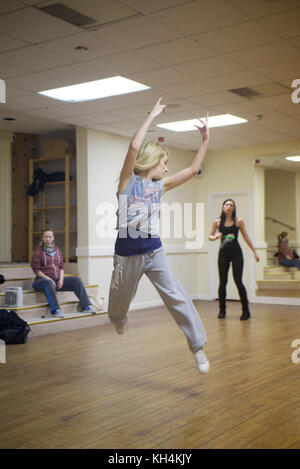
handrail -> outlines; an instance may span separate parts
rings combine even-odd
[[[274,222],[272,223],[277,223],[287,227],[291,230],[296,230],[296,228],[289,225],[285,223],[275,219],[271,217],[265,217],[266,221],[268,219],[272,221]]]

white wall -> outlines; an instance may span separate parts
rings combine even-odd
[[[280,170],[266,170],[266,192],[265,190],[266,217],[270,217],[288,225],[296,228],[296,195],[295,191],[296,187],[296,174],[291,172]],[[291,230],[286,226],[267,220],[266,223],[266,241],[270,244],[277,244],[277,235],[283,231],[289,231],[291,241],[297,241],[297,235],[296,230]]]

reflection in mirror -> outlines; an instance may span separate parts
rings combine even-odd
[[[266,253],[262,276],[257,281],[256,296],[262,296],[300,298],[300,272],[297,257],[300,251],[300,162],[287,160],[288,154],[273,155],[256,158],[255,163],[264,169],[264,205],[265,233]],[[283,242],[279,245],[283,232],[287,234]],[[283,246],[285,253],[279,252],[279,246],[281,251]],[[286,262],[292,260],[294,262]]]

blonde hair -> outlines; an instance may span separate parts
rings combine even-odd
[[[170,155],[169,151],[167,148],[156,142],[151,141],[141,145],[136,159],[136,163],[134,167],[134,174],[138,174],[143,171],[151,169],[159,163],[162,157],[167,156],[169,159]]]

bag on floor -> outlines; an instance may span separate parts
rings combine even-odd
[[[30,328],[26,321],[22,320],[13,310],[0,309],[0,339],[4,341],[6,345],[7,344],[22,344],[26,343],[28,339],[28,335]]]

